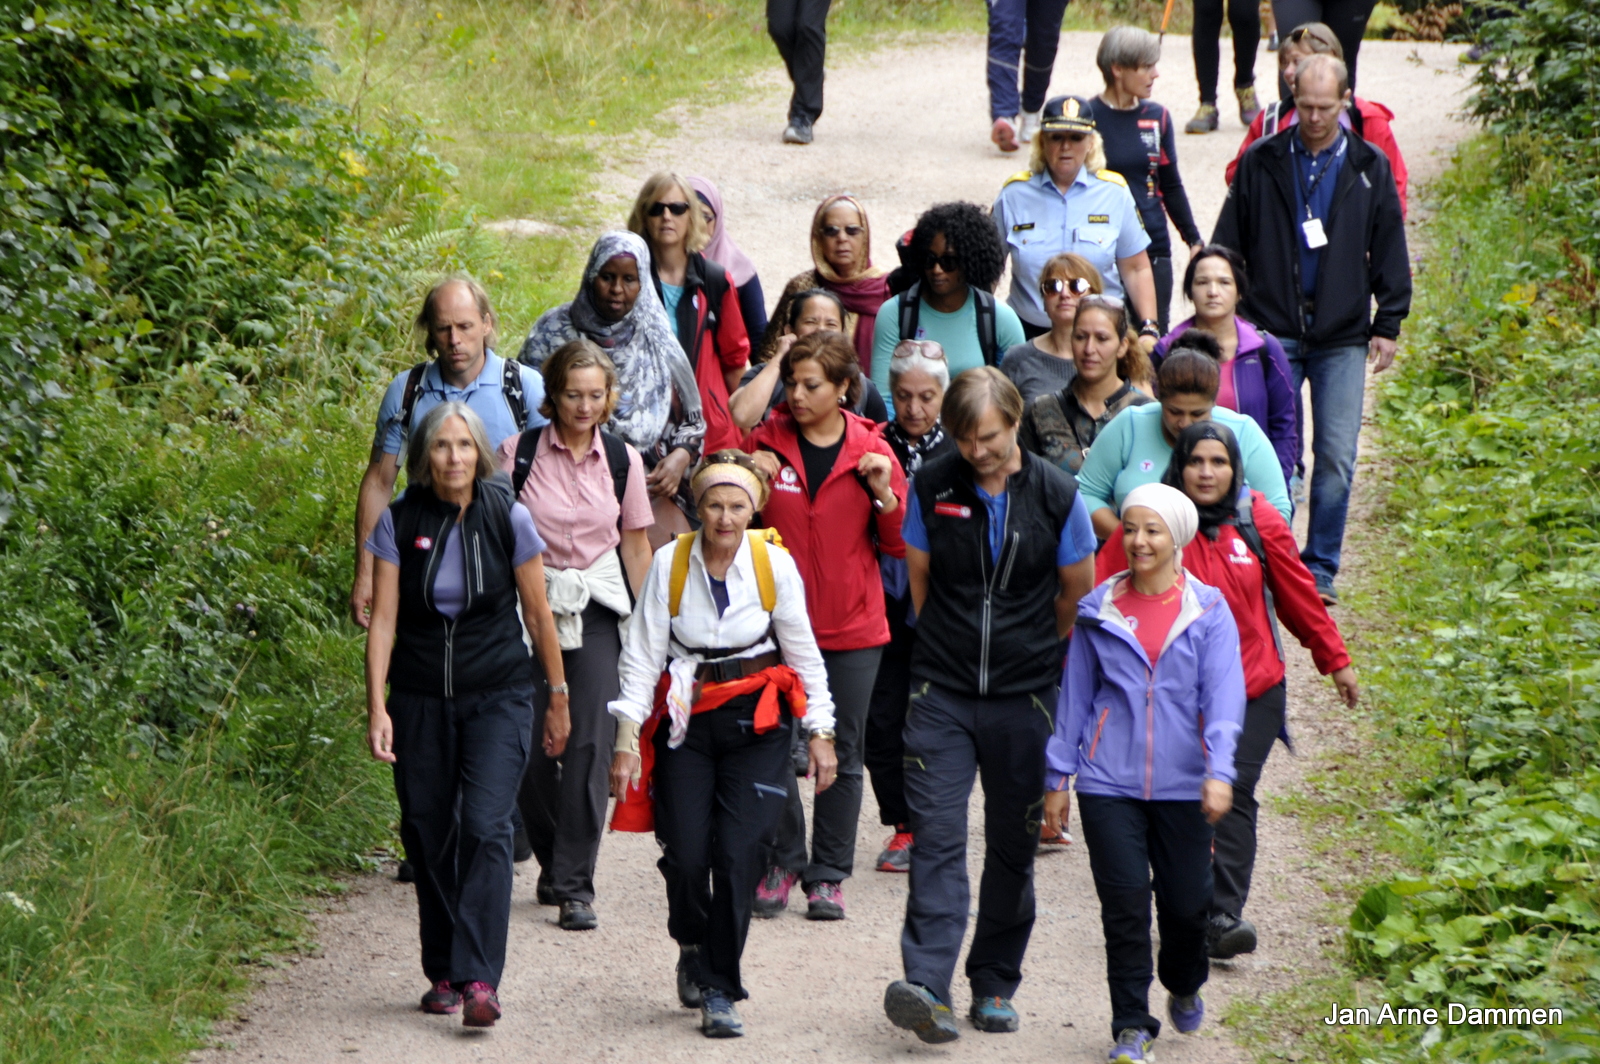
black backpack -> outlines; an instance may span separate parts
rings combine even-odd
[[[990,292],[975,286],[969,286],[975,298],[976,325],[979,343],[986,365],[997,366],[1004,352],[1000,351],[997,336],[996,308],[994,296]],[[902,340],[915,338],[920,312],[920,280],[898,296],[899,335]]]
[[[1241,537],[1260,563],[1263,581],[1263,596],[1275,646],[1281,663],[1285,658],[1279,623],[1276,615],[1274,598],[1270,585],[1267,558],[1263,542],[1253,516],[1253,493],[1246,491],[1237,503],[1234,522]]]
[[[525,426],[527,419],[527,406],[522,384],[521,363],[512,359],[504,359],[502,367],[502,391],[514,424],[520,427]],[[407,377],[400,413],[400,422],[405,432],[409,433],[418,393],[423,376],[430,363],[422,362],[412,367]]]
[[[603,430],[597,430],[600,434],[613,484],[615,496],[619,507],[618,528],[621,529],[621,513],[630,467],[626,444],[619,438]],[[512,476],[513,500],[517,499],[526,483],[541,435],[548,430],[548,426],[540,429],[525,431],[519,434],[515,454]]]

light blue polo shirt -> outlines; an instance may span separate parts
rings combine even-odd
[[[544,426],[549,422],[538,410],[545,397],[542,375],[530,367],[519,366],[527,417],[525,426],[515,424],[502,387],[504,360],[489,350],[478,377],[463,388],[454,388],[443,381],[436,360],[428,366],[419,382],[410,424],[416,425],[430,409],[444,401],[462,401],[483,419],[491,448],[496,448],[506,439],[524,430]],[[381,448],[383,453],[397,455],[402,451],[410,426],[400,424],[400,417],[409,370],[398,375],[387,389],[377,415],[374,449]]]
[[[1042,328],[1050,325],[1038,287],[1044,265],[1054,255],[1070,251],[1088,260],[1101,274],[1105,295],[1119,302],[1125,298],[1116,262],[1145,250],[1151,243],[1134,200],[1122,176],[1104,169],[1093,175],[1083,168],[1063,195],[1047,172],[1018,174],[1004,185],[992,208],[992,216],[1011,261],[1012,278],[1007,302],[1023,321]]]

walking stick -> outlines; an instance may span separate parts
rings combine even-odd
[[[1164,38],[1172,13],[1174,0],[1166,0],[1165,8],[1160,27],[1160,31],[1158,37],[1158,48],[1164,42]]]

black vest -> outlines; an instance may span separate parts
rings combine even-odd
[[[988,542],[988,511],[975,489],[971,467],[957,452],[926,463],[916,477],[916,495],[928,537],[930,553],[927,599],[918,620],[911,669],[915,680],[928,680],[962,694],[995,697],[1037,692],[1059,683],[1061,670],[1054,604],[1060,588],[1056,558],[1060,536],[1078,492],[1073,478],[1033,455],[1023,451],[1023,468],[1007,480],[1008,505],[999,558],[991,560]]]
[[[517,610],[518,597],[513,568],[514,536],[509,515],[513,501],[503,473],[477,482],[475,500],[460,523],[460,537],[465,550],[466,603],[453,620],[435,609],[433,591],[444,549],[460,508],[440,500],[430,488],[412,486],[390,506],[401,561],[396,641],[387,679],[393,689],[442,698],[533,682],[534,675]]]

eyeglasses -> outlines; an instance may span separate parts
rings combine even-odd
[[[954,273],[960,271],[961,263],[958,257],[953,253],[948,252],[942,255],[935,256],[930,253],[925,258],[925,268],[929,270],[937,268],[946,273]]]
[[[1042,281],[1040,285],[1041,294],[1048,297],[1053,294],[1060,295],[1069,292],[1080,297],[1089,293],[1091,289],[1090,281],[1080,277],[1068,279],[1056,277]]]
[[[841,227],[836,225],[825,225],[821,227],[821,234],[828,238],[836,238],[842,233],[850,237],[860,236],[864,231],[864,226],[852,224]]]
[[[690,205],[684,201],[668,202],[661,201],[651,204],[646,212],[650,217],[659,218],[668,211],[675,217],[681,217],[688,212]]]

